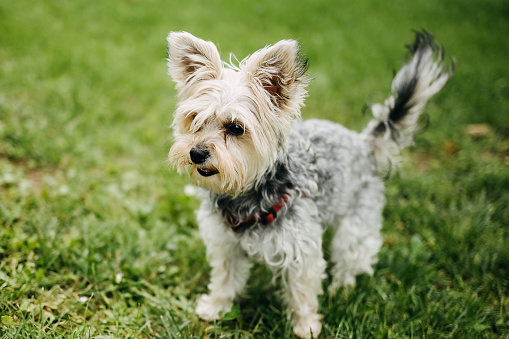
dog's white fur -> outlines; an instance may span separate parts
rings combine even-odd
[[[356,274],[371,273],[383,240],[380,234],[384,202],[384,184],[378,173],[388,164],[392,164],[400,149],[411,144],[419,116],[428,100],[444,86],[451,74],[445,71],[441,59],[435,61],[436,47],[428,33],[418,33],[416,44],[411,48],[412,58],[395,77],[391,95],[385,103],[371,106],[375,117],[360,134],[333,123],[315,120],[298,122],[309,79],[305,76],[306,64],[301,58],[297,41],[284,40],[260,50],[240,62],[238,66],[221,62],[218,51],[214,44],[197,38],[186,32],[173,32],[168,35],[169,49],[168,67],[177,87],[179,100],[173,124],[175,140],[168,157],[180,172],[187,171],[193,183],[208,191],[197,214],[200,232],[207,249],[207,257],[212,269],[209,292],[197,301],[196,313],[205,320],[219,319],[222,313],[229,311],[235,298],[242,293],[246,284],[252,261],[264,262],[281,281],[284,289],[284,300],[293,319],[293,331],[302,338],[318,337],[321,327],[317,296],[322,292],[322,280],[326,266],[322,253],[322,236],[324,227],[329,225],[335,228],[331,256],[333,263],[331,293],[341,286],[354,285]],[[263,226],[259,216],[280,201],[283,194],[288,197],[276,220]],[[228,222],[227,214],[240,221],[253,217],[258,221],[238,233],[235,223]]]

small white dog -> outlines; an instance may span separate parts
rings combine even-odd
[[[307,62],[302,58],[297,41],[285,40],[259,50],[236,65],[221,62],[216,45],[185,32],[171,32],[168,37],[169,47],[168,70],[176,84],[179,100],[173,124],[176,139],[169,153],[169,160],[182,172],[188,172],[194,184],[205,189],[203,201],[197,214],[200,232],[207,249],[207,257],[212,268],[209,293],[198,299],[196,313],[205,320],[219,319],[222,313],[229,311],[234,300],[245,288],[252,261],[264,262],[281,280],[289,316],[293,315],[293,329],[296,335],[307,338],[319,336],[321,325],[317,297],[322,291],[322,280],[326,266],[322,253],[322,235],[326,226],[334,227],[335,233],[331,243],[332,275],[331,293],[341,286],[354,285],[356,274],[371,273],[383,240],[380,233],[384,203],[384,183],[379,174],[395,163],[394,158],[401,149],[412,144],[417,121],[427,101],[443,87],[451,76],[453,67],[445,69],[442,50],[428,32],[416,32],[416,42],[409,47],[412,57],[394,77],[391,96],[383,103],[370,106],[375,117],[361,134],[330,122],[317,120],[298,121],[309,81],[306,76]]]

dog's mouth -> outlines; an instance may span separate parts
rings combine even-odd
[[[198,173],[202,176],[207,177],[214,175],[220,172],[215,169],[211,169],[197,168]]]

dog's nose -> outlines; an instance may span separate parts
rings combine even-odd
[[[210,155],[209,151],[203,148],[195,147],[193,147],[190,151],[190,157],[193,163],[197,164],[201,164],[205,162],[205,161],[209,156]]]

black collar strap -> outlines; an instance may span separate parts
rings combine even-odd
[[[288,201],[290,197],[290,193],[285,193],[278,202],[271,207],[267,212],[261,212],[257,214],[249,216],[242,220],[237,220],[232,214],[227,211],[223,211],[223,216],[234,232],[240,232],[259,223],[267,225],[273,222],[277,217],[278,212],[285,206]]]

